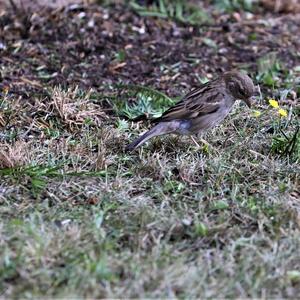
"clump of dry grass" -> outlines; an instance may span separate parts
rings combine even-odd
[[[0,128],[5,126],[6,123],[5,120],[3,113],[0,112]]]
[[[23,166],[27,164],[30,160],[29,149],[29,144],[23,141],[18,141],[11,145],[7,143],[1,144],[0,145],[0,168],[11,168]]]
[[[92,122],[95,126],[100,126],[101,122],[106,118],[106,116],[99,104],[93,103],[90,99],[92,92],[91,88],[88,92],[81,95],[78,86],[74,88],[68,88],[67,90],[63,90],[59,87],[55,87],[52,92],[52,100],[47,108],[47,111],[53,111],[60,119],[63,123],[71,128],[78,126],[82,126],[88,122]]]
[[[98,149],[96,157],[94,164],[94,168],[97,172],[97,170],[101,170],[107,168],[107,167],[109,163],[108,157],[107,142],[108,142],[112,143],[111,139],[112,135],[112,132],[108,130],[105,130],[101,132],[101,138],[99,138],[98,143]]]

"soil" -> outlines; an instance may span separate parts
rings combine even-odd
[[[0,21],[1,90],[6,89],[13,93],[29,99],[34,95],[47,95],[47,87],[58,85],[66,86],[77,85],[84,89],[92,87],[98,91],[110,91],[113,85],[119,82],[152,86],[172,96],[180,95],[182,91],[199,84],[199,78],[212,76],[234,68],[246,69],[253,73],[257,72],[257,63],[258,59],[274,51],[287,69],[299,64],[300,33],[300,16],[293,14],[278,14],[267,12],[261,8],[256,14],[241,12],[226,14],[218,13],[207,4],[205,8],[214,21],[195,26],[180,24],[170,20],[140,16],[127,5],[118,3],[107,6],[74,4],[59,8],[44,7],[38,10],[31,7],[13,9],[11,7],[1,10]]]

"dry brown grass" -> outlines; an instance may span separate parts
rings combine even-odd
[[[294,135],[299,124],[299,108],[296,103],[299,97],[296,85],[298,74],[295,69],[277,71],[278,88],[262,89],[264,94],[256,108],[262,111],[261,117],[255,119],[249,110],[237,104],[225,122],[204,136],[211,146],[196,147],[189,138],[169,136],[156,138],[134,153],[126,153],[122,150],[135,137],[148,129],[145,123],[118,119],[124,112],[111,105],[127,99],[110,85],[125,81],[131,76],[149,86],[162,83],[162,90],[176,91],[177,95],[182,87],[192,86],[192,75],[202,76],[207,70],[215,74],[215,68],[227,66],[229,61],[220,62],[218,49],[202,45],[199,49],[199,36],[191,34],[190,30],[167,20],[145,19],[127,11],[117,11],[122,18],[131,17],[133,24],[121,24],[117,15],[105,7],[102,14],[92,8],[83,19],[81,11],[67,10],[60,16],[58,10],[40,24],[56,36],[60,31],[69,33],[68,38],[78,36],[89,17],[99,13],[95,24],[102,27],[102,15],[109,15],[118,26],[111,27],[115,35],[99,40],[86,38],[84,47],[79,40],[74,57],[68,63],[66,57],[58,57],[61,53],[52,40],[46,45],[38,36],[38,27],[31,27],[35,40],[22,38],[23,49],[15,45],[15,31],[6,26],[5,39],[6,53],[12,52],[1,71],[4,79],[11,84],[10,89],[0,100],[0,226],[0,298],[191,298],[297,298],[300,293],[299,150],[287,155],[282,150],[289,143],[281,131],[289,138]],[[113,63],[122,58],[122,50],[126,49],[127,64],[112,73],[104,73],[105,67],[110,70],[110,59],[105,66],[97,66],[97,75],[105,76],[105,84],[95,92],[88,88],[62,87],[52,83],[53,70],[60,69],[65,62],[70,68],[61,72],[59,78],[74,79],[71,83],[94,84],[95,74],[89,74],[88,78],[81,78],[81,68],[89,72],[104,44],[106,48],[103,55],[112,55]],[[258,43],[262,43],[264,52],[275,38],[269,31],[265,36],[265,25],[260,25],[255,41],[246,40],[255,28],[250,20],[250,26],[240,27],[236,22],[229,32],[201,28],[208,37],[215,40],[219,48],[227,47],[229,57],[236,54],[224,38],[234,37],[234,43],[238,43],[241,37],[259,53]],[[268,97],[279,97],[289,86],[294,92],[293,103],[287,102],[289,95],[279,104],[292,113],[288,119],[278,119],[263,100]],[[140,24],[154,24],[150,33],[132,35],[131,28]],[[180,30],[174,39],[175,51],[165,42],[174,28]],[[134,39],[150,43],[143,49],[151,52],[135,52],[141,46],[133,43]],[[156,103],[148,101],[149,90],[137,110]],[[148,55],[153,62],[150,69],[139,68],[143,59],[148,63]],[[140,103],[135,91],[127,103]],[[85,33],[94,32],[95,36],[102,31],[85,27]],[[72,48],[75,44],[64,36],[62,40]],[[64,20],[58,29],[50,21]],[[200,66],[197,58],[189,57],[190,52],[201,56]],[[176,53],[185,53],[187,60],[176,57]],[[172,51],[166,60],[162,56],[167,49]],[[159,80],[163,76],[175,79],[170,82]],[[280,43],[289,37],[277,34]],[[290,21],[283,25],[294,31]],[[264,16],[254,16],[261,19],[261,24],[266,24]],[[161,41],[156,45],[152,39],[157,36]],[[80,65],[75,62],[79,56],[84,62]],[[249,53],[250,47],[246,53],[242,47],[239,54]],[[211,66],[212,58],[216,58],[216,65]],[[261,75],[253,71],[253,79]],[[82,49],[88,50],[82,59]],[[22,63],[15,65],[18,57]],[[104,112],[111,112],[109,119]],[[48,52],[47,60],[43,51]],[[69,30],[73,26],[79,30]],[[288,53],[294,49],[289,46]]]
[[[17,141],[13,144],[10,144],[6,143],[0,144],[0,167],[1,169],[6,168],[14,168],[26,165],[30,163],[30,143],[28,143],[21,141]]]
[[[107,119],[101,110],[96,113],[97,107],[90,91],[81,94],[77,89],[64,90],[56,86],[50,99],[34,98],[35,105],[23,105],[20,115],[20,102],[4,100],[11,124],[23,124],[17,135],[12,135],[10,130],[5,131],[2,138],[7,139],[0,147],[0,190],[1,216],[4,221],[0,236],[1,250],[2,278],[5,296],[32,295],[63,298],[72,295],[97,298],[198,297],[296,297],[300,291],[299,258],[299,166],[297,157],[284,157],[270,152],[272,141],[280,135],[272,115],[264,104],[259,107],[267,112],[259,119],[251,117],[251,113],[238,105],[221,126],[205,135],[211,146],[197,148],[189,138],[169,136],[155,139],[134,153],[129,154],[122,151],[132,136],[145,131],[145,123],[128,124],[124,120],[121,127],[117,118]],[[298,123],[296,118],[291,118],[285,130],[286,134],[293,133]],[[273,125],[274,132],[266,132]],[[93,122],[85,122],[88,117]]]
[[[76,87],[73,89],[70,88],[64,91],[62,89],[55,87],[52,93],[52,100],[46,108],[46,111],[52,112],[58,115],[62,122],[71,128],[71,129],[77,126],[83,126],[87,122],[93,122],[96,126],[100,126],[102,122],[106,115],[102,110],[101,106],[91,102],[89,100],[92,90],[88,91],[83,97],[80,97],[78,87]]]

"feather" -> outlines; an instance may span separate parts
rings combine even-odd
[[[193,119],[198,117],[216,112],[219,108],[224,100],[224,96],[225,90],[221,89],[220,84],[218,89],[212,89],[211,85],[206,85],[204,89],[202,86],[188,94],[174,106],[169,109],[159,118],[153,121],[156,123],[159,122],[164,122],[179,119]]]

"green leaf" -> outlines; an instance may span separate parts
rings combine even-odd
[[[300,271],[298,270],[289,270],[291,271],[287,271],[287,275],[288,279],[294,282],[300,282]]]
[[[165,1],[163,0],[159,0],[159,9],[162,14],[167,15],[167,10],[165,5]]]
[[[203,22],[208,20],[208,16],[204,10],[198,5],[193,5],[187,2],[188,1],[178,0],[174,1],[170,0],[159,0],[157,5],[154,4],[150,6],[142,6],[138,4],[133,1],[130,2],[130,5],[139,15],[144,16],[152,17],[167,18],[176,20],[180,22],[194,25],[203,23]]]
[[[211,39],[207,38],[203,38],[202,40],[205,45],[212,48],[217,49],[218,47],[216,43],[216,42]]]
[[[273,86],[276,82],[276,80],[272,74],[273,73],[266,73],[263,77],[263,83],[269,86]]]
[[[229,208],[229,204],[225,201],[224,200],[220,200],[215,202],[214,202],[211,207],[211,210],[224,210]]]
[[[120,98],[115,100],[110,100],[113,106],[119,116],[125,116],[129,119],[134,119],[142,115],[146,115],[150,117],[158,117],[169,107],[176,102],[161,92],[148,87],[145,87],[137,85],[117,85],[122,94]],[[132,102],[128,101],[133,98],[136,101]]]
[[[197,236],[207,236],[208,230],[207,226],[203,223],[202,222],[195,224],[194,231]]]

